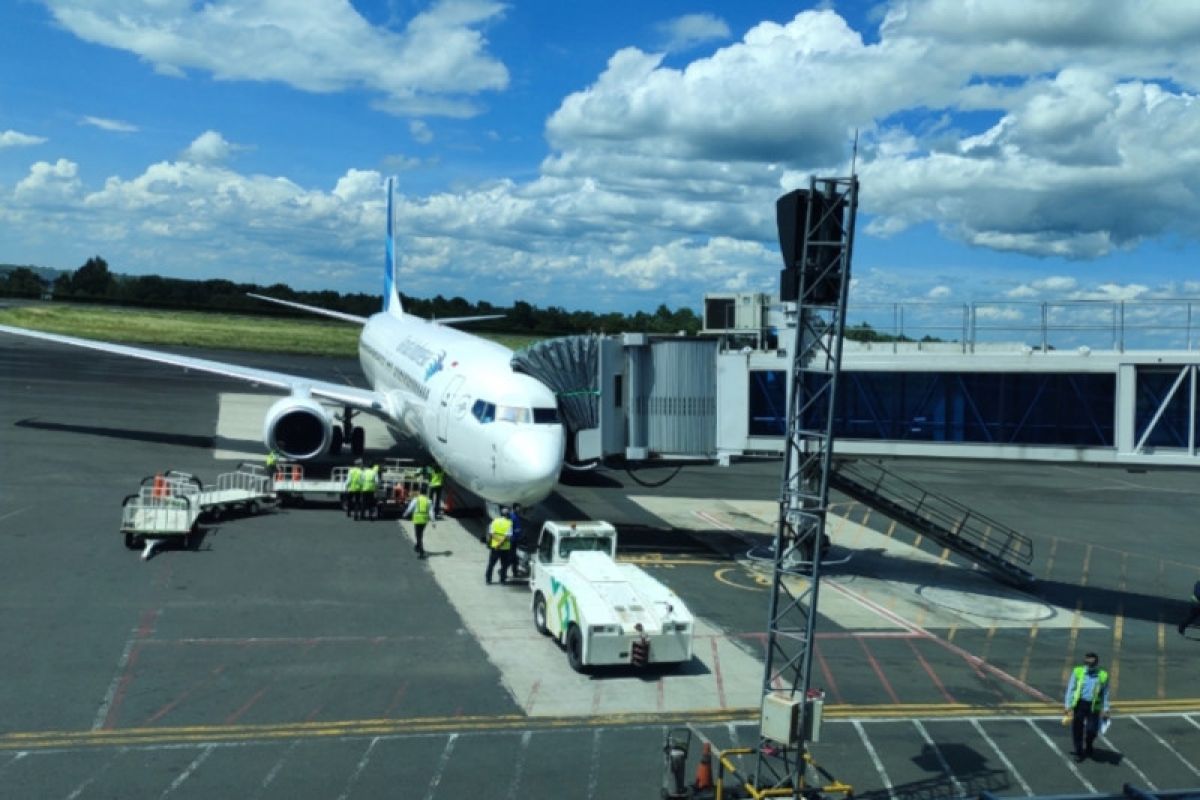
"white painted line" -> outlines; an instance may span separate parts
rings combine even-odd
[[[381,738],[377,736],[371,739],[363,755],[349,778],[343,791],[339,796],[338,800],[348,800],[350,793],[368,762],[372,752]]]
[[[277,761],[268,772],[264,778],[255,797],[261,797],[268,787],[274,780],[282,768],[286,760],[299,744],[300,740],[295,740],[286,748]]]
[[[1029,726],[1044,742],[1050,749],[1056,753],[1059,757],[1068,767],[1078,780],[1084,785],[1088,792],[1095,794],[1098,793],[1096,789],[1081,773],[1070,757],[1060,748],[1037,726],[1032,718],[1026,717],[1025,721]]]
[[[118,661],[117,668],[103,700],[98,710],[91,730],[100,730],[104,724],[116,694],[124,676],[132,651],[138,640],[138,629],[135,628],[130,634],[124,649]]]
[[[110,759],[97,771],[87,778],[68,795],[65,800],[76,800],[96,779],[102,775],[127,751],[125,747],[121,747],[114,756]]]
[[[1023,778],[1012,763],[994,741],[987,734],[980,723],[977,719],[971,719],[969,720],[978,733],[987,743],[992,749],[1006,769],[1006,771],[1014,777],[1020,785],[1024,794],[1031,797],[1034,794],[1031,788]]]
[[[34,508],[34,506],[26,506],[1,515],[0,516],[0,521],[5,520],[11,517],[19,514]]]
[[[1128,718],[1153,737],[1159,744],[1170,752],[1184,764],[1195,775],[1200,776],[1200,770],[1185,758],[1166,741],[1159,736],[1140,720],[1136,715]]]
[[[866,734],[863,725],[859,720],[856,719],[851,722],[858,733],[863,744],[891,800],[895,800],[897,796],[892,783],[885,770],[874,748]]]
[[[599,767],[599,759],[600,741],[602,728],[595,728],[593,735],[587,794],[588,799],[592,800],[595,796],[598,779]]]
[[[208,745],[167,788],[160,796],[160,800],[166,797],[181,786],[211,754],[215,748],[213,745]]]
[[[1157,792],[1158,788],[1137,766],[1127,755],[1122,754],[1121,762],[1123,766],[1127,766],[1133,770],[1150,790]],[[1099,739],[1112,750],[1116,752],[1122,752],[1105,736],[1100,736]]]
[[[437,765],[435,772],[431,779],[428,789],[425,796],[425,800],[433,800],[445,768],[447,765],[453,752],[458,735],[457,733],[451,733],[447,739],[445,747]]]
[[[0,767],[0,772],[2,772],[17,762],[23,759],[28,755],[28,751],[20,751],[15,754],[15,756]]]
[[[514,774],[510,784],[508,792],[506,796],[507,800],[516,800],[525,760],[527,755],[529,745],[532,735],[532,731],[526,730],[522,735],[520,744],[520,748],[516,757],[514,767]]]
[[[964,788],[953,772],[948,763],[945,759],[940,749],[929,734],[927,730],[919,720],[913,718],[912,723],[934,754],[944,773],[949,779],[954,788],[957,795],[961,797],[966,795]]]
[[[1191,715],[1183,715],[1183,719],[1184,719],[1192,725],[1200,730],[1200,723],[1198,723],[1193,719]]]

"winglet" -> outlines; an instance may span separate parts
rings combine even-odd
[[[387,183],[387,209],[385,255],[385,276],[383,298],[384,310],[397,317],[404,316],[395,280],[396,274],[393,223],[393,192],[394,178],[389,177]]]

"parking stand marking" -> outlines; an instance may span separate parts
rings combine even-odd
[[[962,785],[954,774],[944,757],[940,749],[929,734],[923,724],[918,720],[914,719],[912,722],[926,743],[931,749],[944,773],[950,781],[954,788],[956,795],[962,797],[967,795]]]
[[[855,719],[852,723],[860,738],[888,794],[889,800],[896,800],[896,794],[892,783],[875,749],[866,734],[862,724],[859,720]]]
[[[268,772],[261,783],[256,797],[261,797],[280,772],[285,762],[298,745],[300,740],[296,739],[287,747],[280,757]]]
[[[1095,787],[1084,777],[1075,764],[1066,755],[1037,725],[1032,718],[1026,717],[1025,721],[1029,726],[1062,761],[1085,787],[1087,791],[1094,794],[1098,793]]]
[[[1139,777],[1144,785],[1152,791],[1158,791],[1158,788],[1142,770],[1126,755],[1122,753],[1121,763],[1134,771]],[[1114,752],[1122,752],[1105,736],[1099,736],[1100,740]]]
[[[1139,717],[1134,716],[1129,718],[1158,742],[1162,746],[1170,752],[1190,770],[1200,778],[1200,770],[1185,758],[1174,748],[1166,741],[1143,723]]]
[[[371,739],[362,757],[351,774],[343,791],[339,796],[338,800],[348,800],[351,792],[368,762],[373,750],[381,738],[377,736]]]
[[[436,770],[430,781],[428,789],[425,796],[425,800],[433,800],[444,771],[452,755],[458,736],[457,732],[449,735],[445,747],[437,765]]]
[[[519,750],[514,763],[514,773],[506,796],[506,800],[516,800],[525,761],[532,735],[532,731],[527,730],[522,733]]]
[[[970,722],[977,732],[985,741],[993,751],[1004,766],[1007,772],[1015,778],[1020,785],[1025,795],[1032,796],[1034,793],[1032,789],[1023,778],[1009,758],[1003,752],[997,744],[987,734],[982,726],[977,719],[972,718]]]
[[[165,798],[181,786],[200,766],[209,757],[216,747],[215,745],[209,745],[189,764],[163,792],[160,796],[160,799]]]

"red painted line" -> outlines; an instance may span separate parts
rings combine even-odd
[[[843,704],[844,700],[840,692],[835,678],[826,661],[821,652],[819,645],[814,644],[814,654],[817,660],[825,680],[826,685],[836,704]]]
[[[133,669],[136,664],[140,648],[140,643],[135,643],[130,652],[129,658],[126,663],[111,704],[106,715],[102,729],[111,730],[115,725],[117,717],[129,684],[133,676]]]
[[[713,668],[718,695],[719,707],[723,709],[727,707],[727,703],[719,657],[716,638],[710,639],[713,659]]]
[[[539,679],[534,682],[526,701],[526,707],[527,713],[531,712],[538,692],[541,685],[541,680]]]
[[[202,679],[184,691],[174,700],[165,705],[158,711],[146,719],[143,724],[148,725],[152,724],[167,714],[177,706],[197,689],[211,682],[212,678],[220,674],[224,669],[224,665],[219,665],[211,671],[210,675]]]
[[[932,641],[951,652],[989,672],[996,677],[1043,702],[1054,703],[1054,700],[1039,690],[957,646],[908,621],[848,588],[832,582],[826,582],[827,587],[846,595],[885,618],[906,629]]]
[[[915,643],[910,638],[907,642],[912,650],[915,657],[927,673],[934,684],[947,702],[952,704],[957,702],[955,698],[950,694],[929,663],[924,658],[919,651]]]
[[[234,723],[250,709],[267,691],[269,687],[264,686],[244,704],[224,720],[224,724],[229,725]]]
[[[398,708],[404,697],[408,687],[408,682],[404,681],[399,687],[393,697],[392,701],[386,709],[383,716],[386,718],[391,716],[397,707]]]
[[[155,609],[144,612],[139,619],[139,624],[135,631],[136,638],[141,639],[147,638],[154,630],[156,621],[160,613],[160,609]]]
[[[875,672],[880,682],[894,704],[899,705],[901,701],[896,694],[880,665],[869,649],[865,640],[857,639],[870,665]]]

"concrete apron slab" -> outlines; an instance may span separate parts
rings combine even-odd
[[[1001,584],[976,569],[956,565],[941,555],[935,555],[833,513],[827,517],[827,528],[834,546],[825,563],[819,606],[821,616],[847,630],[985,628],[1106,628],[1106,623],[1072,610],[1051,605],[1034,596]],[[731,500],[652,496],[630,496],[632,501],[676,528],[695,531],[718,530],[743,534],[749,548],[763,543],[762,535],[774,535],[779,506],[773,501]],[[771,562],[747,556],[741,560],[769,581]],[[790,584],[795,592],[806,584],[798,578]]]
[[[530,592],[525,582],[487,585],[484,579],[487,553],[482,543],[455,520],[441,520],[427,527],[424,539],[429,557],[421,563],[426,564],[467,627],[501,673],[503,685],[522,709],[531,716],[589,716],[628,713],[696,711],[758,707],[763,666],[714,626],[697,618],[693,661],[674,671],[653,670],[641,672],[623,668],[598,670],[585,676],[571,670],[564,650],[552,639],[537,633],[533,623]],[[400,523],[405,537],[413,541],[411,522]]]

